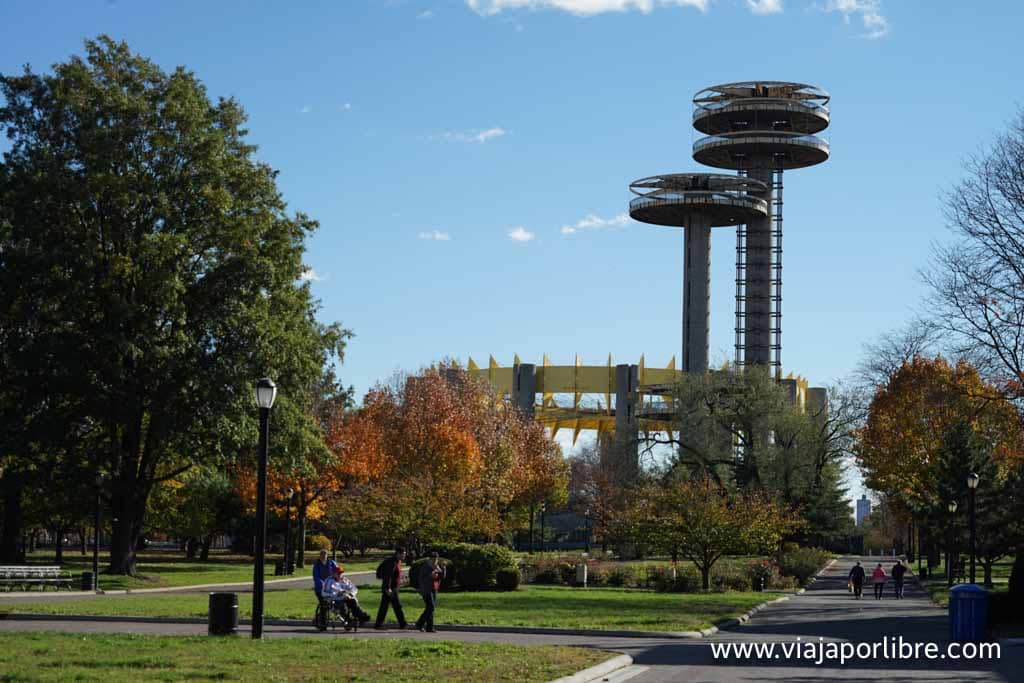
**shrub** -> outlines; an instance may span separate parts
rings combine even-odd
[[[456,583],[462,588],[469,590],[476,590],[494,587],[496,580],[496,573],[498,569],[515,565],[514,557],[507,547],[496,544],[479,545],[466,543],[432,545],[429,550],[436,551],[442,557],[447,558],[448,571],[442,587],[449,588]]]
[[[756,591],[766,587],[770,584],[773,577],[776,573],[776,568],[767,560],[756,560],[748,563],[746,570],[746,575],[751,588]]]
[[[588,585],[598,587],[607,585],[607,581],[608,575],[607,571],[599,567],[596,567],[592,569],[588,567]]]
[[[617,587],[621,587],[629,585],[634,575],[630,567],[614,567],[608,573],[607,582],[609,586]]]
[[[575,564],[567,562],[560,562],[558,566],[558,570],[560,582],[567,585],[574,585],[576,573]]]
[[[504,591],[513,591],[517,589],[521,580],[521,574],[518,568],[513,566],[499,568],[495,574],[497,590]]]
[[[778,564],[782,574],[793,576],[799,583],[803,583],[816,574],[819,569],[830,559],[831,555],[826,551],[815,548],[797,548],[797,549],[784,551],[778,555]]]
[[[332,543],[330,539],[324,535],[320,534],[314,534],[307,536],[305,550],[313,550],[318,551],[323,550],[330,551],[332,548]]]
[[[796,580],[793,576],[775,575],[769,581],[768,587],[779,590],[792,590],[796,588]]]
[[[539,567],[533,577],[533,582],[537,584],[556,584],[560,583],[560,575],[556,567]]]
[[[736,573],[727,573],[725,574],[717,574],[712,576],[712,589],[719,592],[731,591],[749,591],[751,587],[750,579],[743,575]]]
[[[686,593],[699,592],[702,586],[701,578],[694,568],[687,566],[688,567],[678,568],[676,574],[675,578],[673,578],[670,568],[659,574],[655,588],[656,592],[681,592]]]

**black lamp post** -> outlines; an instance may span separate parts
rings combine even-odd
[[[293,564],[292,551],[290,507],[294,494],[294,490],[290,487],[286,492],[286,532],[284,546],[284,573],[288,575],[292,574],[292,568]]]
[[[98,579],[99,573],[98,569],[99,563],[98,557],[99,541],[99,533],[101,509],[101,490],[104,480],[103,474],[97,474],[95,478],[95,496],[96,494],[94,517],[93,552],[93,571],[92,588],[95,592],[99,590],[99,584]]]
[[[276,396],[276,386],[271,379],[265,378],[258,381],[256,387],[256,399],[259,410],[259,457],[257,491],[256,524],[256,552],[253,589],[252,628],[252,639],[262,639],[264,607],[264,573],[267,512],[266,507],[266,484],[268,460],[269,414]]]
[[[970,555],[970,581],[972,584],[976,583],[975,565],[976,557],[976,515],[975,496],[980,477],[977,473],[972,472],[967,478],[967,482],[969,493],[969,519],[970,529],[969,533]]]
[[[590,552],[590,517],[591,511],[589,507],[585,511],[585,552],[589,554]]]
[[[545,522],[546,502],[541,502],[540,506],[541,524],[541,550],[542,554],[546,552]]]
[[[951,588],[953,584],[953,566],[950,561],[955,561],[953,549],[955,534],[956,513],[958,505],[956,501],[952,501],[948,503],[947,508],[951,516],[951,520],[949,534],[949,540],[946,550],[946,562],[945,562],[947,578],[947,587]]]

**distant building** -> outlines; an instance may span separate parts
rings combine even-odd
[[[857,526],[862,526],[865,519],[870,515],[871,509],[871,502],[864,494],[860,499],[856,501],[856,513],[855,517]]]

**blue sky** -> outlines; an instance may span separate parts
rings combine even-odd
[[[831,159],[825,165],[786,173],[783,363],[818,386],[842,378],[857,364],[863,343],[906,320],[923,293],[915,271],[926,263],[931,242],[946,238],[938,195],[961,177],[961,162],[1002,128],[1018,107],[1019,70],[1014,54],[1024,13],[1017,1],[974,3],[895,0],[415,0],[316,3],[19,1],[0,2],[0,72],[11,74],[27,62],[39,70],[82,50],[82,39],[106,32],[167,68],[182,64],[196,72],[214,96],[235,96],[250,114],[250,135],[262,158],[280,170],[279,184],[290,206],[322,221],[307,255],[324,320],[339,320],[356,332],[341,374],[361,393],[397,369],[414,369],[443,357],[536,361],[547,351],[555,363],[604,363],[610,351],[617,361],[664,365],[680,348],[682,231],[627,222],[628,182],[639,177],[700,168],[690,159],[692,95],[709,84],[751,79],[793,80],[818,85],[832,93]],[[732,354],[734,232],[720,228],[713,237],[711,358],[720,362]]]

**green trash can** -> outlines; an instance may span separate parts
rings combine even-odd
[[[237,633],[238,627],[238,604],[237,593],[209,593],[208,630],[209,635],[232,635]]]

